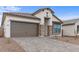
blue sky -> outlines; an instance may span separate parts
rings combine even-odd
[[[50,8],[54,11],[56,16],[62,20],[67,20],[75,18],[79,18],[79,7],[77,6],[0,6],[0,20],[2,16],[2,12],[23,12],[32,13],[41,8]]]

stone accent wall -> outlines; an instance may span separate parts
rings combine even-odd
[[[40,25],[39,28],[39,36],[45,36],[45,32],[44,34],[45,30],[44,32],[45,28],[44,30],[44,25]],[[52,34],[52,26],[48,26],[48,36],[51,36]]]
[[[44,36],[44,25],[40,25],[39,28],[39,32],[40,36]]]
[[[48,26],[48,36],[52,35],[52,26]]]
[[[40,28],[41,30],[40,25],[39,23],[38,30],[38,36],[42,35],[41,34],[40,32],[41,32]]]

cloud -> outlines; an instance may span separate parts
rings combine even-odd
[[[20,7],[12,6],[1,6],[0,8],[0,12],[16,12],[22,9]]]

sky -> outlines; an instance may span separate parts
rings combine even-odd
[[[54,14],[59,18],[62,20],[67,20],[77,18],[79,18],[79,6],[0,6],[0,25],[1,23],[2,17],[2,13],[5,12],[21,12],[32,13],[36,11],[41,8],[51,8],[55,13]]]

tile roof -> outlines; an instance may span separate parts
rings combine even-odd
[[[29,18],[39,19],[41,19],[37,17],[32,15],[31,13],[26,13],[14,12],[7,12],[3,13],[6,14],[18,16],[28,17]]]

